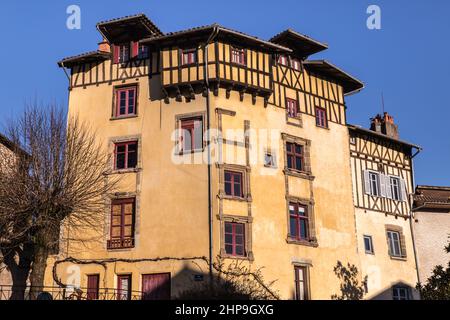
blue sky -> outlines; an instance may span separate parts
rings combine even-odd
[[[370,117],[381,111],[381,92],[384,93],[385,109],[392,114],[399,125],[401,138],[423,146],[424,150],[415,160],[417,184],[450,185],[450,109],[448,100],[450,68],[450,18],[450,1],[442,0],[424,1],[390,0],[382,1],[348,0],[344,1],[322,0],[249,1],[239,0],[216,1],[198,0],[184,1],[121,0],[74,1],[57,0],[23,1],[0,1],[0,26],[2,42],[0,53],[1,68],[0,87],[0,123],[19,114],[27,101],[36,100],[67,104],[67,79],[56,63],[60,58],[96,49],[100,37],[95,28],[97,21],[143,12],[165,32],[218,22],[223,25],[266,39],[289,27],[329,44],[329,50],[312,57],[327,59],[364,82],[367,87],[360,93],[347,98],[348,122],[368,126]],[[81,7],[81,30],[67,30],[66,25],[66,8],[73,3]],[[381,9],[381,30],[370,30],[366,27],[367,7],[376,3]]]

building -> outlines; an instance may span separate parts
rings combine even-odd
[[[414,289],[417,282],[416,255],[411,233],[412,205],[411,196],[414,190],[413,167],[413,158],[420,151],[420,147],[399,139],[398,128],[393,119],[387,112],[372,119],[370,130],[350,125],[350,144],[351,164],[356,223],[356,233],[362,273],[367,276],[367,298],[376,299],[383,299],[418,298],[417,294]]]
[[[449,260],[449,254],[444,251],[444,247],[448,246],[450,239],[450,187],[428,186],[420,185],[416,187],[414,198],[414,226],[415,240],[418,256],[418,263],[420,280],[423,284],[431,274],[435,266],[441,265],[447,267]]]
[[[202,281],[209,270],[202,257],[210,261],[219,256],[227,262],[239,261],[255,268],[264,267],[264,279],[277,280],[276,287],[282,299],[329,299],[340,292],[341,282],[332,270],[338,262],[371,267],[361,253],[362,234],[371,234],[378,245],[383,236],[386,245],[386,225],[396,225],[395,231],[407,238],[408,258],[392,259],[379,248],[382,272],[391,272],[390,267],[401,267],[397,278],[412,283],[415,272],[409,229],[409,202],[400,201],[397,217],[395,209],[387,215],[371,209],[374,221],[363,222],[362,207],[355,210],[353,196],[362,179],[352,175],[358,152],[350,141],[377,140],[378,145],[389,145],[400,160],[408,185],[408,192],[412,191],[412,180],[407,176],[412,169],[408,151],[409,145],[383,135],[353,127],[347,128],[345,96],[363,89],[361,82],[327,61],[309,59],[310,55],[326,50],[327,45],[292,30],[283,31],[267,41],[215,24],[172,33],[163,33],[143,14],[98,23],[97,27],[103,38],[97,51],[63,59],[58,65],[67,73],[70,83],[69,111],[94,125],[99,140],[111,155],[112,175],[121,175],[121,191],[108,196],[104,225],[69,238],[84,238],[83,245],[73,240],[62,246],[60,253],[49,261],[46,284],[55,285],[52,269],[54,261],[70,257],[92,261],[81,264],[73,261],[56,265],[56,278],[65,283],[75,283],[97,298],[100,288],[114,288],[121,298],[130,298],[134,289],[153,299],[175,297],[194,281]],[[391,285],[390,278],[381,285]]]
[[[9,293],[9,288],[12,284],[11,274],[7,267],[3,262],[3,255],[1,250],[0,253],[0,300],[3,300],[9,297],[10,291]],[[14,153],[16,149],[11,141],[1,134],[0,135],[0,168],[4,166],[2,166],[3,161],[6,161],[9,165],[9,161],[8,159],[10,156],[13,157],[15,153]],[[6,294],[1,290],[1,286],[9,287]],[[0,241],[2,240],[0,235]]]

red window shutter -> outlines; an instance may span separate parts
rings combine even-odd
[[[138,56],[139,48],[139,42],[134,42],[133,40],[131,43],[131,57],[133,58]]]
[[[113,45],[113,62],[115,63],[119,63],[120,46]]]

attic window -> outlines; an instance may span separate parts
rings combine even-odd
[[[298,59],[292,58],[291,61],[291,68],[295,69],[293,70],[301,71],[301,64],[299,60]]]
[[[114,63],[125,63],[129,61],[130,57],[130,46],[127,42],[127,44],[123,44],[115,45],[114,48]]]
[[[288,57],[285,55],[280,55],[278,59],[278,63],[281,65],[286,66],[290,65],[288,63]]]

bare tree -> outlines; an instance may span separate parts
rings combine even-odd
[[[23,298],[24,289],[30,269],[31,297],[40,291],[44,283],[44,276],[49,254],[56,249],[63,233],[60,232],[62,223],[68,221],[71,229],[79,232],[86,229],[93,230],[104,222],[105,204],[105,195],[112,193],[118,181],[109,175],[110,166],[107,153],[97,141],[95,135],[89,126],[75,117],[67,119],[63,110],[55,106],[41,107],[34,105],[28,108],[19,119],[8,124],[7,136],[16,148],[14,157],[0,153],[0,162],[3,171],[0,178],[0,247],[5,263],[12,274],[14,289],[13,298]]]

